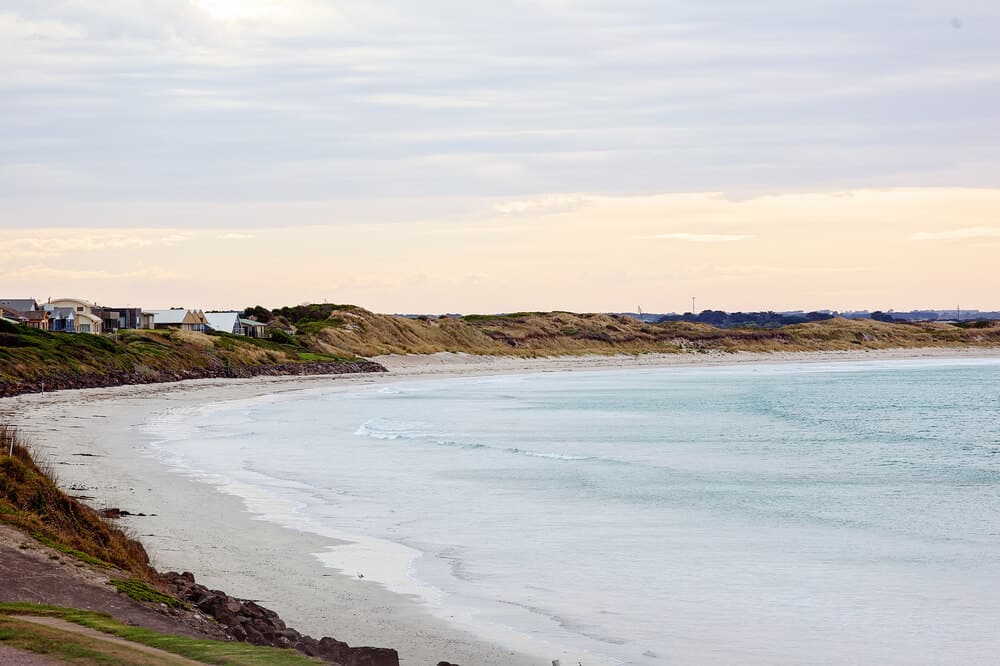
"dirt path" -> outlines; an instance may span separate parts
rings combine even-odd
[[[65,633],[70,633],[87,638],[91,641],[104,645],[111,645],[125,648],[126,652],[137,652],[156,657],[156,663],[183,666],[200,666],[202,663],[152,647],[136,643],[89,628],[78,625],[59,618],[49,617],[25,616],[16,616],[16,620],[44,626]]]

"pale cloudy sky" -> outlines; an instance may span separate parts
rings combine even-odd
[[[722,1],[426,0],[0,0],[0,297],[77,295],[106,303],[219,307],[332,300],[384,311],[423,312],[542,309],[683,311],[697,295],[700,306],[727,309],[1000,306],[1000,285],[990,269],[1000,255],[1000,6],[994,1]]]

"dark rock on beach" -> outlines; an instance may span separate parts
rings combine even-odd
[[[252,601],[238,599],[218,590],[211,590],[204,586],[196,583],[193,574],[170,572],[162,575],[163,581],[178,598],[195,606],[206,615],[216,620],[234,640],[260,645],[295,649],[305,654],[340,666],[399,666],[398,653],[394,649],[367,647],[351,647],[346,643],[327,637],[316,639],[286,626],[277,613]]]

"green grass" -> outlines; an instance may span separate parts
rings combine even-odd
[[[297,329],[305,334],[316,335],[321,331],[328,328],[343,328],[347,324],[345,320],[339,317],[331,317],[330,319],[321,321],[309,321],[296,324]]]
[[[218,664],[236,666],[290,666],[315,665],[317,662],[293,650],[255,646],[245,643],[212,641],[165,635],[142,628],[123,625],[104,613],[22,603],[0,603],[0,615],[27,615],[59,618],[140,644],[156,648],[208,664]]]
[[[123,593],[137,601],[157,603],[161,603],[174,608],[190,608],[189,605],[172,596],[166,594],[157,590],[144,581],[136,579],[120,580],[122,579],[113,579],[108,582],[115,587],[119,593]]]
[[[0,645],[48,656],[64,662],[88,666],[120,666],[128,658],[133,656],[128,649],[119,648],[110,650],[103,649],[99,641],[75,636],[52,628],[0,617]],[[140,661],[147,663],[157,663],[146,659],[139,655],[134,655],[136,659],[128,659],[134,663]]]
[[[92,556],[84,552],[71,548],[48,536],[36,531],[30,535],[41,544],[78,559],[90,565],[109,568],[119,568],[112,564]]]
[[[343,362],[353,360],[341,357],[315,353],[313,352],[300,352],[298,355],[300,361],[315,362]]]

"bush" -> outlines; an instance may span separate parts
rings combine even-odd
[[[280,329],[273,329],[270,334],[270,341],[287,345],[297,345],[297,340],[292,335],[285,331]]]

